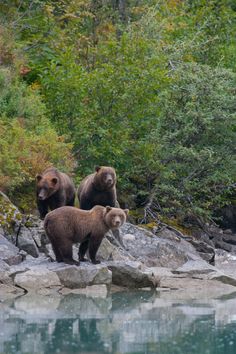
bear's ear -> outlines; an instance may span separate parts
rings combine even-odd
[[[102,168],[100,166],[96,166],[95,169],[96,173],[97,172]]]
[[[51,181],[55,186],[57,184],[58,180],[59,179],[55,177],[51,179]]]
[[[129,210],[130,209],[125,209],[123,210],[126,215],[127,216],[128,216]]]
[[[108,206],[106,206],[106,211],[107,213],[112,210],[112,207]]]
[[[37,173],[36,177],[35,177],[37,182],[39,182],[42,178],[42,176],[38,174]]]

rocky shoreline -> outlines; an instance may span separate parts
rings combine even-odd
[[[216,250],[210,239],[206,240],[206,236],[181,238],[177,237],[175,232],[167,228],[155,234],[143,228],[127,223],[121,228],[119,233],[109,232],[103,240],[97,255],[102,263],[98,265],[94,265],[89,262],[82,263],[79,267],[53,261],[54,255],[50,244],[45,234],[42,223],[36,216],[28,216],[26,221],[22,222],[22,218],[18,218],[12,228],[0,227],[0,301],[6,299],[31,293],[41,295],[77,293],[106,296],[109,291],[113,291],[115,287],[130,289],[145,288],[155,289],[159,291],[174,291],[181,296],[185,296],[187,290],[191,297],[197,295],[206,297],[213,294],[217,295],[236,292],[236,276],[230,267],[227,267],[230,259],[233,263],[236,258],[233,252],[229,253],[222,249]],[[73,250],[75,259],[77,259],[78,247],[74,246]],[[221,230],[217,230],[216,235],[220,234],[222,239],[226,236]],[[236,235],[231,234],[231,238]]]

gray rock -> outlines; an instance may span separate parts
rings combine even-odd
[[[208,239],[208,241],[207,242],[202,240],[196,240],[192,238],[190,242],[194,247],[197,251],[201,257],[201,258],[210,263],[214,263],[215,257],[215,251],[213,242]],[[206,236],[205,234],[204,236]],[[205,238],[206,240],[206,237]]]
[[[228,252],[231,252],[232,248],[232,246],[231,245],[227,243],[222,240],[216,240],[215,243],[215,247],[218,248],[222,249]]]
[[[236,290],[236,277],[230,276],[223,273],[217,272],[214,273],[209,276],[210,281],[211,280],[215,280],[221,282],[221,283],[231,285],[235,287],[235,292]]]
[[[0,299],[1,301],[8,300],[15,297],[22,295],[25,293],[24,290],[9,284],[0,284]]]
[[[25,272],[16,274],[14,280],[14,284],[28,291],[29,292],[38,292],[39,289],[46,288],[54,288],[58,289],[61,287],[61,283],[59,278],[56,273],[49,270],[44,267],[38,268],[40,267],[36,267],[34,268],[29,270]]]
[[[110,261],[108,260],[115,261],[124,261],[135,260],[135,258],[130,255],[126,250],[121,248],[122,247],[117,247],[113,244],[105,237],[102,242],[100,246],[97,254],[97,258],[100,260],[105,261]]]
[[[234,245],[236,245],[236,234],[233,234],[231,230],[225,230],[222,238],[224,242]],[[228,232],[231,231],[231,233]]]
[[[110,262],[107,264],[112,273],[112,283],[116,285],[130,288],[134,288],[155,287],[158,285],[158,280],[154,276],[154,274],[145,267],[144,268],[140,262]]]
[[[26,252],[32,256],[36,258],[39,256],[39,251],[34,240],[30,231],[31,230],[25,229],[27,228],[22,228],[22,231],[19,233],[17,246],[22,250]]]
[[[138,227],[128,223],[125,223],[120,230],[126,249],[131,256],[137,260],[143,263],[148,267],[154,267],[158,266],[171,268],[175,268],[181,266],[189,260],[193,260],[202,259],[191,244],[183,239],[176,237],[175,233],[169,230],[165,230],[155,235],[151,232],[143,228]],[[131,238],[132,234],[135,238]],[[128,237],[125,235],[128,234]]]
[[[193,261],[192,260],[185,263],[185,264],[175,270],[172,271],[173,274],[188,274],[188,276],[194,275],[207,274],[214,272],[216,272],[216,268],[215,267],[210,265],[206,262],[203,260],[201,260]]]
[[[89,264],[82,264],[78,267],[79,266],[73,266],[67,265],[59,267],[54,269],[54,271],[59,278],[62,285],[68,288],[83,288],[90,285],[95,285],[102,284],[111,285],[112,277],[111,273],[106,266],[100,264],[96,265]]]
[[[1,260],[0,261],[0,284],[12,284],[13,282],[11,277],[10,276],[10,266],[5,262]]]
[[[160,281],[160,287],[170,289],[175,291],[173,292],[165,292],[163,295],[166,301],[168,298],[183,299],[200,299],[219,298],[224,295],[229,294],[235,293],[235,287],[231,285],[222,283],[216,280],[202,279],[187,278],[173,277],[171,278],[167,277],[163,277]]]
[[[4,236],[0,235],[0,259],[9,265],[19,264],[22,260],[22,256],[19,253],[19,249],[7,240]]]

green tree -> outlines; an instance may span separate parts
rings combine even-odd
[[[235,92],[236,76],[233,72],[223,69],[212,69],[208,66],[193,64],[184,64],[176,69],[173,73],[173,82],[168,90],[163,91],[161,100],[163,108],[160,118],[152,134],[152,139],[159,142],[156,154],[161,164],[161,168],[156,179],[152,197],[158,201],[163,211],[173,215],[184,215],[189,212],[198,215],[210,216],[213,210],[225,202],[225,196],[235,189],[236,166],[235,151],[236,129],[236,117],[235,108],[236,96]]]

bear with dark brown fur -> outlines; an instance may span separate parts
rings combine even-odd
[[[96,205],[116,207],[116,174],[114,168],[105,166],[97,166],[94,173],[89,175],[83,179],[78,189],[78,196],[80,204],[80,208],[84,210],[89,210]]]
[[[38,174],[36,177],[36,192],[37,204],[41,220],[45,217],[48,212],[48,209],[53,210],[62,206],[74,206],[75,194],[75,187],[72,181],[69,176],[64,173],[60,172],[55,168],[52,167],[45,170],[42,174]]]
[[[82,210],[74,207],[64,206],[48,213],[44,222],[44,227],[47,235],[52,245],[56,258],[57,262],[64,262],[70,264],[75,264],[79,265],[79,262],[75,261],[72,256],[72,245],[79,242],[80,244],[78,256],[79,256],[79,261],[86,261],[84,257],[88,249],[91,262],[94,264],[101,263],[96,258],[96,254],[106,232],[110,229],[112,230],[117,229],[123,225],[126,220],[128,213],[128,209],[123,210],[119,208],[96,206],[88,211]]]

